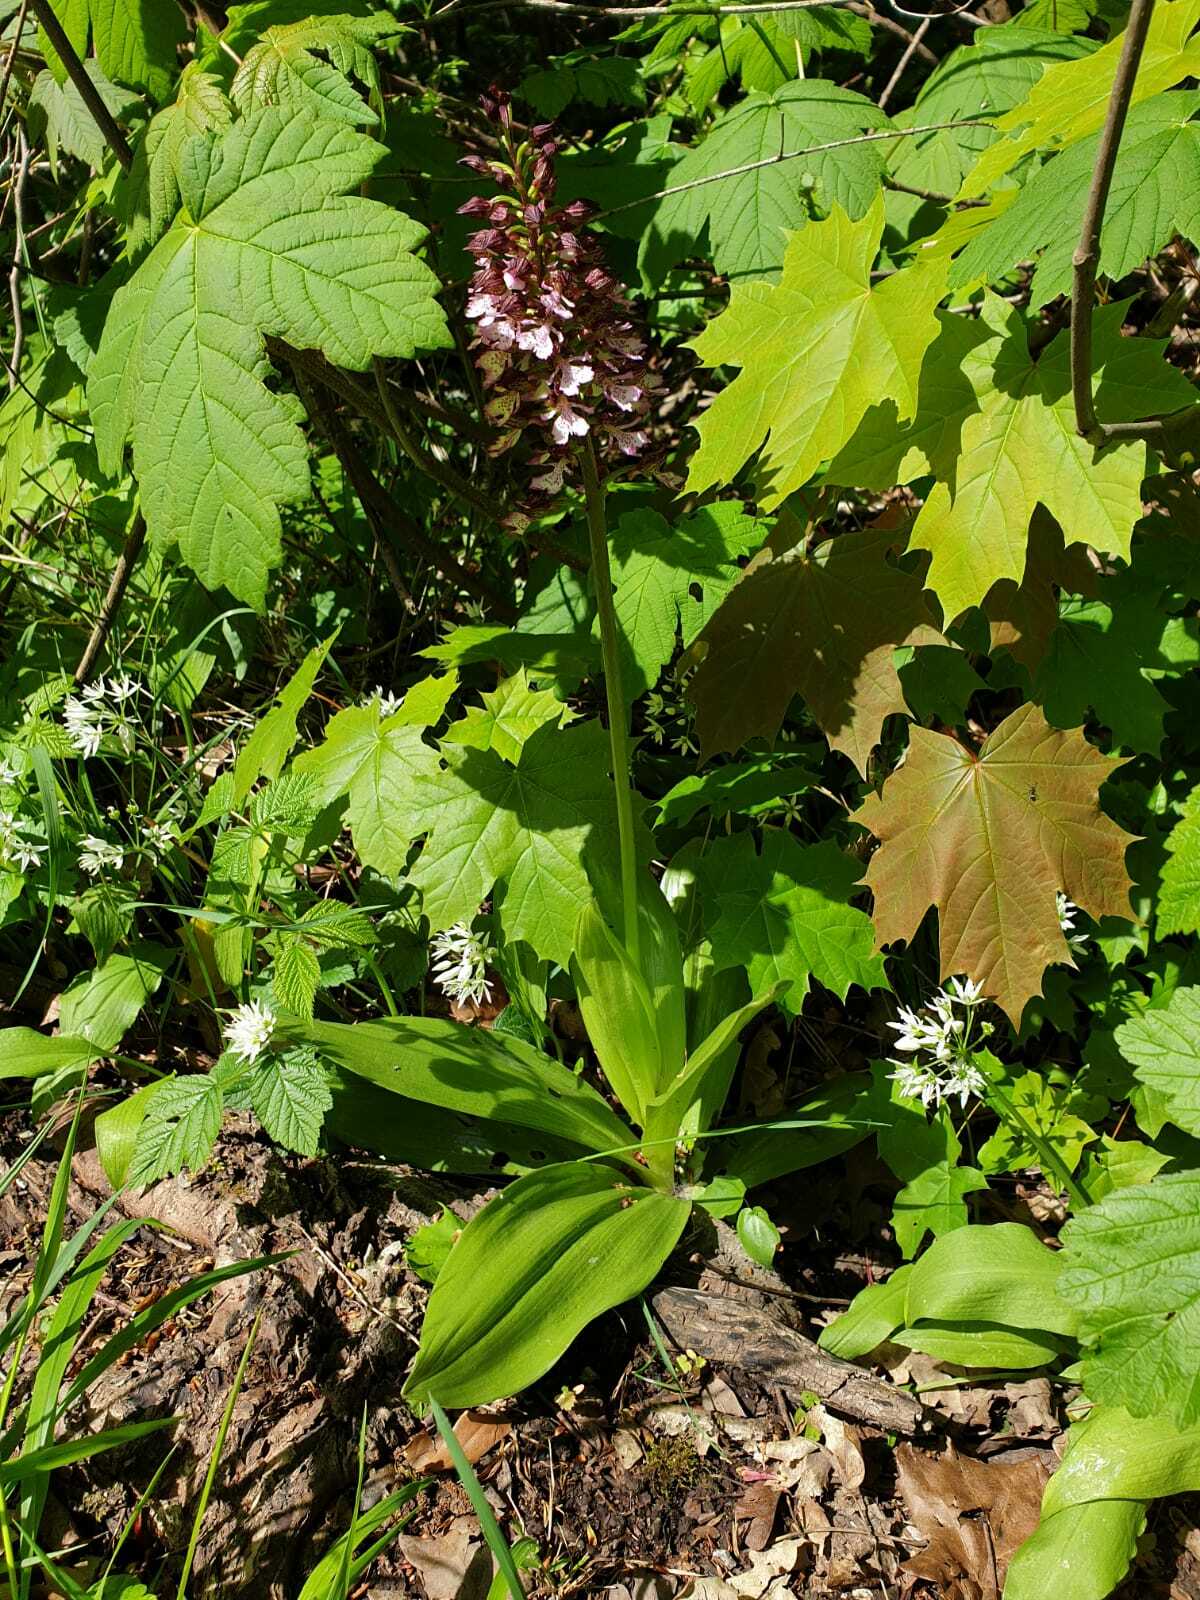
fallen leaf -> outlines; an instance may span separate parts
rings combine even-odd
[[[744,1547],[752,1551],[762,1550],[768,1545],[773,1530],[781,1494],[779,1486],[767,1477],[746,1484],[733,1509],[734,1519],[749,1521],[750,1525],[742,1539]]]
[[[493,1562],[486,1546],[480,1540],[478,1524],[473,1517],[458,1518],[447,1533],[431,1537],[399,1536],[396,1547],[419,1575],[428,1600],[485,1600],[492,1581]]]
[[[779,1489],[793,1494],[799,1499],[814,1499],[820,1497],[827,1485],[834,1466],[833,1457],[816,1441],[800,1437],[780,1441],[772,1440],[764,1441],[757,1452],[766,1463],[773,1463],[773,1479]]]
[[[513,1431],[511,1423],[479,1411],[464,1411],[457,1420],[453,1431],[469,1461],[474,1465]],[[453,1465],[440,1435],[422,1431],[409,1441],[403,1452],[408,1465],[417,1474],[450,1471]]]
[[[750,1566],[745,1572],[730,1579],[729,1586],[736,1595],[745,1597],[749,1600],[763,1600],[767,1596],[785,1595],[790,1592],[788,1577],[795,1571],[807,1542],[796,1537],[779,1541],[767,1550],[750,1553]]]

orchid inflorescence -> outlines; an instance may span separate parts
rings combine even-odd
[[[900,1007],[900,1020],[887,1025],[898,1034],[894,1047],[913,1059],[890,1063],[898,1069],[889,1075],[903,1096],[920,1100],[925,1107],[939,1106],[943,1100],[957,1096],[963,1108],[970,1095],[983,1093],[986,1081],[973,1059],[976,1046],[992,1032],[992,1025],[984,1021],[975,1029],[975,1010],[984,1003],[982,985],[967,978],[952,977],[945,988],[940,988],[927,1006],[916,1010]]]
[[[484,112],[499,134],[500,158],[471,154],[462,163],[497,184],[500,194],[474,196],[459,211],[487,223],[467,241],[477,268],[470,281],[466,314],[476,329],[477,361],[488,396],[484,411],[498,431],[494,454],[511,448],[527,428],[543,434],[546,446],[533,459],[546,470],[533,480],[533,488],[551,495],[559,490],[572,448],[590,434],[599,453],[639,454],[648,444],[644,424],[651,382],[645,370],[645,343],[618,282],[606,268],[600,243],[584,226],[593,209],[581,199],[560,207],[552,206],[556,185],[552,124],[535,125],[523,139],[515,132],[509,95],[494,87],[482,100]]]

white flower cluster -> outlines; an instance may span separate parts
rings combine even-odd
[[[234,1011],[225,1031],[225,1042],[227,1050],[248,1064],[252,1064],[270,1044],[277,1024],[276,1014],[263,1003],[255,1001],[240,1006]]]
[[[78,866],[87,876],[98,877],[109,871],[119,872],[124,865],[125,855],[124,847],[91,834],[83,836],[78,857]]]
[[[46,848],[45,844],[30,833],[30,824],[10,810],[0,810],[0,866],[16,866],[26,872],[40,867]]]
[[[1061,891],[1056,892],[1056,907],[1059,924],[1069,947],[1073,949],[1083,949],[1089,942],[1089,937],[1085,934],[1076,934],[1075,929],[1075,918],[1080,908]]]
[[[0,757],[0,787],[12,787],[19,783],[23,775],[21,770],[10,760]]]
[[[376,686],[366,698],[364,704],[369,707],[374,703],[378,701],[380,718],[385,720],[399,710],[405,697]]]
[[[971,1094],[981,1094],[986,1082],[973,1061],[973,1013],[984,1001],[981,984],[952,976],[945,989],[939,989],[928,1006],[917,1011],[902,1007],[899,1021],[888,1024],[897,1033],[896,1048],[914,1059],[891,1062],[898,1069],[890,1075],[903,1096],[920,1100],[927,1109],[957,1095],[963,1108]],[[991,1025],[984,1022],[977,1033],[980,1040],[992,1032]],[[961,1016],[955,1008],[960,1006],[965,1014]]]
[[[491,1001],[492,989],[486,975],[488,967],[494,956],[494,951],[483,935],[475,933],[466,923],[457,923],[431,939],[431,976],[447,997],[460,1004]]]
[[[136,742],[136,731],[132,717],[132,702],[140,690],[130,677],[108,678],[101,677],[84,687],[78,697],[70,696],[65,703],[63,714],[66,731],[76,749],[87,758],[95,758],[106,735],[111,735],[126,754],[131,753]]]

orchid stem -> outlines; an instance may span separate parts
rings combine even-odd
[[[638,890],[631,765],[629,714],[623,691],[619,627],[615,611],[608,545],[604,488],[592,438],[587,436],[580,454],[590,546],[591,568],[596,596],[608,716],[612,769],[618,822],[625,947],[635,967],[639,964]]]

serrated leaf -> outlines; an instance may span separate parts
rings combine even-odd
[[[1115,1042],[1123,1058],[1135,1066],[1135,1078],[1158,1095],[1171,1121],[1192,1135],[1200,1135],[1200,988],[1190,987],[1175,990],[1166,1005],[1151,1009],[1123,1024],[1115,1031]]]
[[[128,178],[127,223],[127,250],[135,262],[161,237],[181,205],[179,179],[184,147],[193,136],[229,129],[232,121],[231,111],[219,80],[192,61],[185,68],[178,83],[175,100],[155,114],[134,153],[134,162]]]
[[[971,1167],[958,1167],[944,1161],[931,1165],[902,1188],[894,1202],[892,1227],[905,1260],[912,1258],[928,1231],[936,1238],[968,1225],[969,1217],[965,1199],[966,1195],[988,1189],[987,1179],[983,1172]]]
[[[375,930],[366,914],[352,907],[330,900],[320,900],[303,913],[301,923],[305,936],[324,949],[365,949],[375,942]]]
[[[939,327],[933,311],[944,290],[945,259],[934,255],[872,287],[871,274],[883,228],[883,205],[878,200],[857,223],[837,206],[826,221],[809,225],[788,242],[779,285],[749,284],[735,287],[727,309],[707,326],[693,347],[706,366],[734,365],[743,369],[699,419],[700,446],[690,465],[688,488],[695,491],[730,482],[751,457],[759,453],[756,475],[761,503],[770,508],[807,482],[822,462],[842,448],[870,407],[891,397],[902,420],[916,411],[921,362]]]
[[[1063,1232],[1064,1263],[1059,1285],[1061,1296],[1080,1309],[1082,1337],[1091,1348],[1082,1365],[1085,1390],[1097,1402],[1123,1406],[1136,1416],[1166,1415],[1185,1428],[1200,1420],[1200,1289],[1200,1173],[1185,1171],[1159,1176],[1148,1184],[1119,1190],[1070,1220]]]
[[[272,973],[272,987],[281,1005],[306,1020],[312,1020],[315,997],[321,982],[320,966],[315,950],[301,938],[281,944],[277,952]]]
[[[77,54],[83,59],[94,53],[105,73],[113,80],[147,90],[157,101],[166,97],[177,70],[177,46],[187,38],[186,20],[178,8],[168,5],[133,3],[128,0],[52,0],[54,10]],[[65,80],[65,71],[43,34],[39,43],[60,81]]]
[[[452,724],[443,735],[443,742],[484,750],[494,750],[507,761],[515,764],[526,741],[538,728],[548,723],[559,725],[571,716],[569,709],[552,691],[536,689],[530,682],[523,667],[501,681],[495,690],[483,695],[483,706],[469,708],[464,718]]]
[[[753,94],[719,118],[701,144],[684,156],[668,175],[668,187],[694,186],[660,200],[644,235],[639,259],[643,272],[654,285],[662,282],[672,264],[696,254],[706,228],[715,267],[734,282],[775,275],[784,264],[789,232],[804,228],[810,218],[834,212],[857,220],[869,212],[879,193],[888,141],[851,143],[858,134],[888,128],[890,119],[865,97],[825,81],[803,81],[786,85],[769,96]],[[777,160],[781,153],[810,152],[795,159]],[[840,147],[823,152],[812,148],[832,142]],[[734,171],[762,162],[752,171]]]
[[[219,1134],[223,1107],[223,1096],[219,1083],[206,1073],[167,1080],[155,1088],[138,1131],[135,1151],[129,1167],[128,1182],[132,1187],[142,1187],[165,1176],[177,1174],[185,1169],[195,1172],[205,1163]]]
[[[843,999],[853,982],[866,989],[889,987],[881,959],[875,952],[871,918],[849,903],[862,869],[830,841],[802,847],[783,829],[764,829],[761,855],[755,852],[751,835],[741,834],[712,842],[709,850],[725,858],[721,871],[725,886],[715,897],[715,918],[708,930],[716,967],[745,966],[753,993],[761,993],[783,981],[791,984],[781,1004],[797,1015],[813,978]]]
[[[192,139],[183,150],[180,180],[185,209],[114,300],[89,377],[88,393],[102,465],[115,473],[130,434],[142,505],[151,534],[163,543],[177,539],[184,559],[211,589],[223,585],[248,604],[262,605],[269,571],[281,558],[279,504],[304,498],[310,486],[306,450],[294,404],[266,387],[262,337],[271,333],[300,347],[320,349],[334,363],[361,370],[377,355],[407,356],[444,345],[448,338],[431,271],[412,254],[425,235],[422,227],[377,202],[341,193],[365,180],[384,148],[339,125],[273,108],[244,118],[219,139]]]
[[[316,1154],[325,1116],[332,1106],[332,1096],[322,1067],[312,1049],[302,1047],[261,1057],[246,1082],[253,1110],[269,1136],[286,1149],[308,1156]]]
[[[317,676],[333,643],[332,637],[308,652],[300,666],[278,694],[275,703],[259,720],[240,749],[234,767],[230,806],[237,809],[259,778],[278,779],[297,737],[297,721],[300,711],[310,696]]]
[[[310,17],[269,27],[243,58],[230,87],[231,100],[243,115],[270,105],[351,125],[372,126],[379,121],[377,111],[363,101],[350,79],[355,78],[367,89],[370,100],[379,100],[379,77],[373,47],[400,28],[391,18],[381,14],[365,17],[343,14]]]
[[[888,715],[906,712],[906,703],[894,661],[895,647],[910,642],[941,642],[924,599],[921,575],[898,568],[887,557],[901,540],[893,530],[875,528],[846,534],[809,548],[774,539],[751,564],[700,635],[703,658],[687,689],[696,711],[703,755],[734,749],[756,737],[775,738],[793,694],[800,692],[831,744],[863,771]]]
[[[930,905],[939,909],[940,976],[970,975],[1018,1026],[1025,1002],[1040,991],[1046,966],[1074,962],[1058,921],[1056,895],[1060,890],[1096,920],[1104,916],[1131,917],[1124,852],[1133,838],[1100,811],[1097,791],[1116,768],[1076,731],[1052,729],[1037,708],[1027,704],[1007,716],[976,753],[948,736],[913,727],[905,763],[888,778],[881,796],[871,796],[853,818],[881,839],[864,880],[874,894],[874,918],[879,946],[912,938]]]
[[[43,71],[36,78],[29,94],[30,136],[45,145],[53,174],[57,179],[59,152],[76,157],[96,169],[102,168],[109,155],[107,141],[72,80],[59,83],[49,71]],[[85,62],[85,69],[101,99],[115,119],[124,120],[141,107],[137,97],[113,84],[97,61]]]
[[[1160,890],[1156,906],[1155,928],[1159,937],[1174,933],[1192,933],[1200,931],[1200,786],[1188,795],[1182,815],[1164,842],[1168,858],[1162,869]]]
[[[645,90],[636,61],[621,57],[596,57],[587,50],[550,60],[546,67],[527,73],[518,86],[517,93],[545,119],[557,119],[570,103],[578,101],[594,106],[642,106],[645,100]]]
[[[716,15],[707,27],[698,17],[676,22],[644,65],[645,72],[674,58],[679,44],[693,30],[712,45],[708,52],[684,60],[686,94],[694,112],[701,114],[728,81],[736,76],[744,90],[772,93],[788,82],[805,77],[804,66],[812,52],[835,50],[866,56],[871,44],[870,22],[831,7],[815,6],[788,12],[758,14],[753,16]]]

